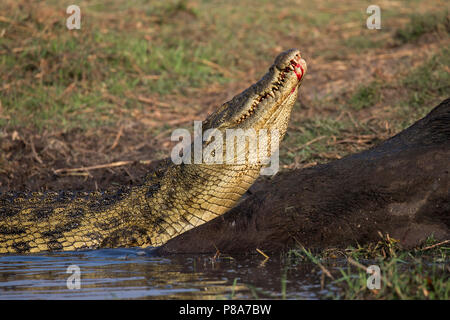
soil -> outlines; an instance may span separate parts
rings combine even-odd
[[[139,184],[143,176],[157,164],[156,150],[152,144],[152,140],[142,129],[134,128],[122,129],[120,141],[111,151],[117,133],[111,128],[102,128],[98,130],[85,132],[78,130],[48,134],[36,134],[30,131],[13,132],[5,135],[0,139],[0,193],[8,190],[25,191],[65,190],[90,191],[100,189],[107,189],[119,185],[130,185]],[[106,168],[71,172],[63,169],[83,168],[103,164],[111,165],[118,161],[126,161],[130,164],[115,167],[111,166]]]

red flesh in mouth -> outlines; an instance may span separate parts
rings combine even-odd
[[[294,65],[294,71],[299,81],[301,80],[304,74],[304,70],[300,63],[293,60],[292,59],[291,64]],[[295,87],[291,90],[291,94],[295,91],[296,87]],[[301,71],[301,73],[297,70],[300,69]]]
[[[304,73],[304,69],[302,67],[300,63],[298,63],[295,67],[294,71],[296,74],[299,81],[300,81]],[[300,72],[299,74],[297,69],[298,67],[301,71],[301,75]]]

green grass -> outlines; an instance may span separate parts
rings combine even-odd
[[[2,55],[0,67],[4,74],[10,74],[5,83],[10,83],[11,89],[0,93],[3,108],[10,116],[9,125],[20,126],[23,122],[41,129],[47,126],[56,127],[62,125],[66,128],[71,125],[89,127],[100,122],[107,124],[116,121],[113,113],[107,122],[99,120],[101,116],[97,116],[95,121],[81,117],[71,117],[71,113],[80,112],[87,108],[95,108],[98,115],[103,114],[102,110],[114,107],[104,98],[105,93],[128,101],[128,108],[141,108],[140,103],[129,99],[130,95],[140,92],[164,94],[179,91],[187,87],[198,87],[211,82],[222,82],[226,80],[224,75],[214,70],[202,61],[216,61],[215,51],[208,46],[199,45],[187,39],[167,35],[167,41],[153,43],[143,38],[141,34],[115,33],[104,33],[95,28],[93,32],[60,32],[59,36],[50,39],[30,38],[23,52],[12,55]],[[11,48],[15,48],[17,39],[0,39],[0,45]],[[60,98],[64,90],[73,83],[76,85],[73,94]],[[48,67],[41,75],[43,63]],[[154,76],[146,80],[145,75]],[[0,124],[5,125],[4,118]]]
[[[344,250],[336,249],[330,249],[314,254],[309,250],[302,248],[289,251],[286,257],[291,266],[309,261],[319,266],[321,271],[330,275],[332,279],[327,276],[329,286],[333,286],[339,290],[328,290],[327,298],[336,299],[433,299],[449,300],[450,295],[450,288],[448,262],[448,254],[450,250],[448,243],[440,244],[432,237],[428,238],[421,246],[411,250],[405,250],[399,247],[398,241],[387,236],[377,243],[364,246],[350,247]],[[370,265],[379,265],[381,276],[381,289],[367,289],[367,280],[370,275],[364,269]],[[349,262],[345,264],[340,263],[343,257]]]
[[[412,124],[414,120],[425,116],[436,104],[449,97],[450,87],[450,74],[448,71],[450,67],[450,49],[444,48],[429,59],[422,65],[412,70],[399,80],[398,86],[403,89],[405,93],[402,98],[393,103],[396,114],[401,119],[399,129],[403,129]]]
[[[105,96],[111,95],[126,102],[126,109],[138,109],[146,107],[132,98],[140,94],[149,95],[185,94],[187,88],[201,87],[212,83],[221,84],[231,80],[230,76],[237,70],[253,69],[261,54],[272,59],[273,54],[266,51],[274,45],[274,32],[266,22],[268,17],[263,8],[258,7],[256,12],[238,9],[234,6],[200,3],[200,9],[185,1],[171,1],[160,3],[137,2],[135,8],[120,0],[107,8],[97,1],[90,1],[82,5],[82,30],[67,31],[60,20],[49,26],[42,21],[37,6],[24,6],[22,11],[9,12],[13,23],[0,22],[0,29],[6,29],[6,36],[0,38],[0,48],[23,48],[17,53],[0,56],[0,72],[3,76],[2,82],[10,87],[0,92],[3,110],[10,120],[0,119],[0,125],[10,125],[16,127],[26,124],[40,130],[53,128],[90,127],[100,123],[107,125],[117,121],[114,110],[108,116],[92,121],[92,117],[77,116],[72,117],[71,113],[84,114],[83,110],[91,108],[98,109],[98,114],[102,114],[102,109],[114,108]],[[73,83],[75,88],[68,94],[61,97],[62,92]],[[262,29],[256,34],[247,29],[252,28],[254,23]],[[60,4],[56,2],[48,9],[60,11]],[[35,30],[34,34],[16,27],[17,25]],[[8,4],[4,2],[1,12],[8,12]],[[114,21],[107,20],[111,14],[116,14]],[[242,21],[247,21],[248,25],[242,26]]]
[[[450,63],[450,48],[443,48],[442,50],[432,57],[423,65],[417,68],[405,76],[400,84],[413,94],[408,95],[408,99],[407,102],[414,108],[419,107],[434,99],[444,97],[450,93],[450,75],[449,71]]]
[[[344,40],[343,43],[345,46],[351,48],[352,51],[356,50],[358,53],[369,49],[380,48],[384,46],[385,42],[378,40],[372,36],[364,35],[360,35],[362,36],[354,36]]]
[[[337,151],[336,146],[330,145],[326,142],[333,136],[339,136],[348,129],[352,124],[347,121],[338,121],[328,118],[317,117],[314,119],[307,119],[298,123],[294,121],[293,126],[302,129],[298,131],[289,130],[283,142],[286,147],[281,150],[280,158],[282,163],[289,164],[297,157],[301,158],[303,162],[310,162],[320,160],[320,153],[332,153]],[[316,143],[310,143],[310,141],[315,140],[316,138]]]
[[[374,81],[366,85],[359,86],[355,93],[350,97],[349,104],[351,108],[357,111],[373,106],[381,100],[380,85]]]
[[[403,28],[397,30],[395,37],[400,43],[406,43],[415,41],[425,34],[436,32],[446,35],[450,34],[450,23],[449,12],[446,10],[441,12],[437,13],[412,14],[410,17],[410,23]]]

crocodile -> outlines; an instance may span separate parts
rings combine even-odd
[[[233,163],[185,163],[175,164],[170,158],[162,161],[159,167],[146,174],[140,185],[99,192],[73,192],[69,191],[49,192],[16,192],[10,191],[0,194],[0,253],[28,253],[123,247],[159,247],[170,239],[223,214],[233,207],[258,177],[265,163],[252,161],[247,156],[245,162]],[[202,122],[203,130],[213,129],[224,133],[229,129],[278,130],[280,142],[286,131],[293,106],[297,98],[299,88],[307,69],[306,63],[298,49],[290,49],[278,55],[266,74],[257,82],[222,105]],[[201,141],[204,147],[211,141]],[[272,149],[267,152],[271,155]]]

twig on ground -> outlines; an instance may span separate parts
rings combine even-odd
[[[424,248],[420,249],[420,251],[423,251],[431,249],[436,247],[450,242],[450,240],[447,240],[443,241],[439,243],[428,246]]]
[[[119,161],[111,163],[98,165],[96,165],[87,167],[73,168],[65,168],[53,170],[55,174],[68,173],[76,172],[93,170],[98,169],[102,169],[116,167],[128,165],[133,163],[136,161]],[[153,161],[151,160],[140,160],[139,163],[144,164],[149,164]]]
[[[295,148],[288,148],[289,151],[295,153],[295,152],[304,148],[314,143],[327,137],[328,136],[319,136]]]
[[[111,151],[116,148],[119,142],[121,135],[122,137],[124,127],[125,126],[121,125],[117,134],[115,138],[113,143],[109,149],[109,151]]]
[[[40,164],[43,164],[43,161],[42,160],[38,155],[36,151],[35,146],[33,140],[33,138],[30,138],[30,144],[33,156]]]
[[[262,255],[267,259],[269,259],[269,256],[266,254],[261,250],[257,248],[256,247],[256,251]]]

